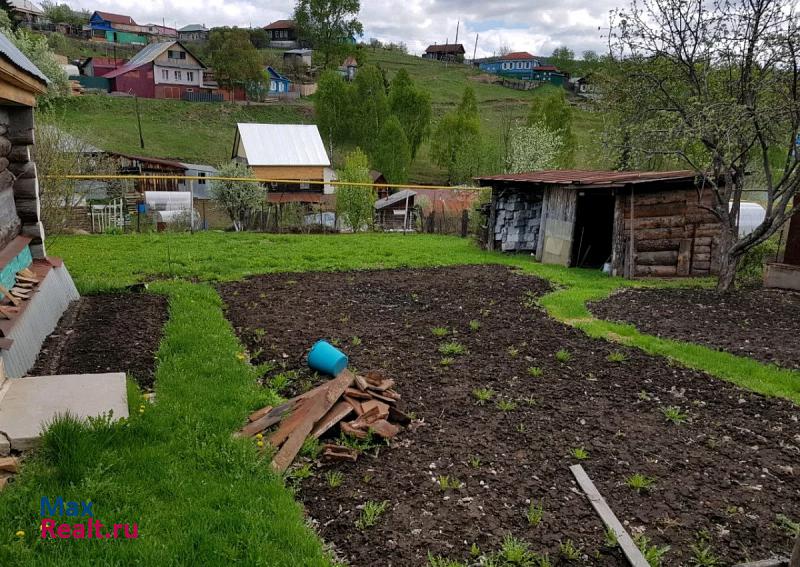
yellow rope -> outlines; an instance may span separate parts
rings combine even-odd
[[[227,181],[290,184],[295,185],[299,184],[341,186],[354,186],[380,188],[417,189],[436,190],[458,190],[477,191],[483,189],[479,187],[463,186],[421,185],[408,184],[370,183],[336,181],[296,180],[230,177],[209,176],[205,177],[195,176],[155,175],[50,175],[42,177],[49,179],[94,180],[180,180]]]

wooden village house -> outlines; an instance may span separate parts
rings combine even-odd
[[[270,48],[290,49],[298,46],[295,21],[283,19],[272,22],[263,28],[267,33]]]
[[[531,253],[544,263],[596,268],[609,264],[612,274],[631,276],[706,276],[717,272],[719,224],[715,216],[705,207],[712,205],[712,190],[702,188],[693,171],[637,172],[552,170],[492,176],[479,178],[480,185],[493,189],[488,214],[488,249]]]
[[[463,62],[465,54],[465,50],[462,44],[437,44],[429,45],[422,56],[423,58],[448,61]]]
[[[409,190],[402,190],[375,201],[375,222],[377,226],[383,230],[390,231],[404,231],[413,230],[415,226],[415,202],[416,192]]]
[[[768,264],[765,273],[765,287],[787,289],[800,291],[800,214],[794,214],[790,220],[786,232],[786,243],[782,258],[777,262]],[[794,197],[793,210],[800,210],[800,194]]]

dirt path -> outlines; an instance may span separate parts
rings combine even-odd
[[[272,360],[298,371],[297,383],[313,380],[303,368],[305,351],[318,337],[338,341],[357,369],[381,369],[396,380],[406,410],[414,413],[420,422],[376,455],[364,455],[356,464],[335,466],[344,474],[343,485],[332,489],[322,468],[302,484],[300,496],[323,537],[354,565],[427,566],[428,553],[466,561],[473,542],[486,552],[497,550],[508,533],[530,543],[532,550],[549,553],[554,566],[568,564],[559,555],[559,544],[570,540],[582,550],[582,564],[625,565],[618,552],[604,548],[604,530],[588,502],[579,494],[568,467],[576,462],[570,449],[583,447],[590,456],[582,464],[616,512],[633,533],[644,533],[655,544],[672,546],[662,565],[685,565],[693,553],[689,547],[704,537],[725,564],[791,550],[792,539],[779,525],[778,514],[800,520],[800,427],[797,408],[788,402],[752,394],[704,374],[590,338],[551,319],[535,306],[535,298],[548,290],[546,282],[494,266],[437,269],[273,275],[220,286],[230,321],[258,363]],[[354,526],[364,502],[385,500],[390,504],[375,526],[361,532]],[[454,340],[468,349],[448,366],[442,366],[439,346]],[[625,484],[635,472],[655,479],[651,489],[640,494]],[[532,527],[525,516],[530,501],[543,503],[541,524]],[[688,419],[678,426],[667,421],[661,410],[676,406]],[[490,402],[477,406],[472,391],[488,387],[496,393]],[[444,475],[465,484],[458,490],[442,490],[437,480]],[[456,330],[440,340],[431,333],[433,326]],[[626,360],[611,362],[607,356],[619,350]],[[558,350],[569,352],[569,360],[557,361]],[[530,376],[531,367],[541,368],[541,376]]]

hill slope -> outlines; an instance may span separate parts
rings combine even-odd
[[[104,149],[115,151],[217,165],[229,159],[236,122],[314,123],[312,102],[307,99],[298,102],[263,106],[250,106],[139,99],[146,148],[140,149],[134,99],[124,97],[85,96],[69,99],[43,120],[54,120],[67,130]],[[518,91],[480,81],[480,73],[470,66],[439,63],[392,51],[367,49],[367,60],[385,70],[390,80],[400,68],[405,68],[417,84],[432,94],[434,121],[457,104],[465,87],[469,85],[474,89],[479,104],[484,135],[498,140],[500,119],[503,113],[524,121],[532,100],[537,96],[536,91]],[[599,114],[576,107],[573,131],[576,135],[576,165],[584,168],[605,167],[601,153],[597,151],[601,121]],[[444,181],[444,172],[429,160],[427,144],[423,144],[411,171],[411,181],[423,183],[440,183]],[[333,157],[335,163],[339,162],[346,148],[336,148]]]

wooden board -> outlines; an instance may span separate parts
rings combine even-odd
[[[632,539],[599,492],[581,465],[574,465],[569,468],[594,508],[606,526],[614,532],[620,547],[633,567],[650,567],[648,563]]]
[[[320,438],[325,433],[332,427],[350,414],[353,410],[352,406],[345,401],[337,402],[328,412],[316,425],[312,431],[311,436],[316,439]]]
[[[21,301],[12,295],[8,289],[1,285],[0,286],[0,293],[4,296],[15,306],[19,306],[21,303]]]
[[[19,471],[19,461],[14,457],[2,457],[0,460],[0,471],[2,471],[17,474]]]
[[[267,406],[254,412],[248,417],[248,421],[252,422],[256,421],[260,419],[269,413],[274,408],[271,406]]]
[[[283,417],[295,404],[291,404],[289,407],[283,406],[272,410],[266,414],[244,426],[240,431],[236,433],[236,436],[241,437],[251,437],[266,430],[267,429],[280,422]]]

